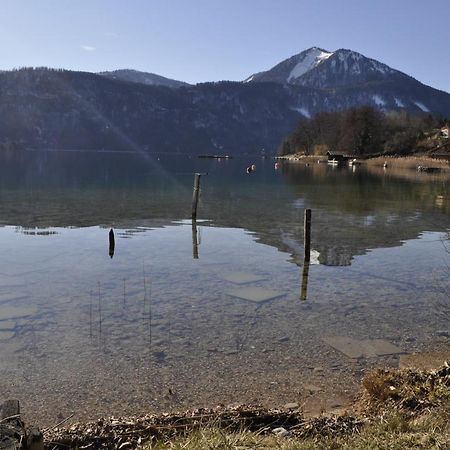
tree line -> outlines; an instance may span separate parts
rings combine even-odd
[[[445,119],[437,118],[430,114],[416,115],[411,114],[406,111],[393,111],[385,113],[370,106],[364,106],[343,111],[318,113],[311,119],[302,119],[291,134],[285,138],[279,148],[279,154],[284,155],[296,153],[303,153],[309,155],[324,155],[327,151],[361,156],[377,154],[405,154],[410,153],[417,149],[430,131],[445,124]]]

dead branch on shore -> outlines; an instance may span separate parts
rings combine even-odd
[[[53,450],[72,448],[85,449],[122,449],[135,448],[146,442],[167,439],[204,427],[211,425],[231,431],[240,431],[244,429],[262,434],[269,433],[274,429],[282,427],[299,436],[310,436],[318,433],[325,435],[354,432],[362,425],[362,421],[351,416],[323,417],[312,419],[305,419],[300,412],[285,411],[277,409],[269,410],[259,407],[245,405],[231,408],[201,409],[173,415],[165,414],[161,416],[151,415],[138,418],[104,419],[85,424],[76,424],[64,429],[55,428],[46,433],[46,448]]]

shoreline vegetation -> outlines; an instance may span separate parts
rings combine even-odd
[[[378,157],[423,155],[432,156],[450,156],[450,144],[448,134],[449,128],[448,119],[434,117],[430,114],[412,115],[406,112],[383,112],[368,106],[336,112],[325,112],[316,114],[313,118],[300,120],[295,129],[284,139],[278,150],[279,157],[295,155],[325,156],[328,152],[349,155],[355,158],[364,159]]]
[[[294,404],[278,409],[265,409],[257,406],[245,405],[231,407],[219,406],[213,409],[200,409],[177,414],[148,415],[139,417],[101,419],[94,422],[73,424],[45,430],[45,448],[54,450],[72,448],[95,449],[123,449],[142,448],[146,450],[184,449],[188,450],[215,449],[278,449],[287,450],[318,449],[364,449],[387,448],[393,449],[418,448],[425,449],[450,447],[450,365],[443,360],[444,354],[435,355],[432,366],[439,369],[430,369],[429,354],[423,354],[428,368],[378,369],[371,372],[363,379],[360,392],[353,404],[340,414],[334,415],[326,413],[310,418],[304,417],[300,405]]]
[[[388,168],[401,169],[405,169],[409,170],[414,169],[416,170],[418,166],[430,166],[437,167],[445,171],[450,171],[450,161],[441,158],[433,157],[433,155],[422,154],[397,156],[395,155],[379,156],[361,159],[357,159],[357,162],[368,167],[383,167],[386,162]],[[327,156],[321,155],[306,155],[302,153],[295,153],[276,157],[276,160],[304,164],[327,163]]]

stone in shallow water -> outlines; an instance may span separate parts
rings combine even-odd
[[[0,341],[5,340],[7,340],[13,337],[15,333],[12,331],[6,331],[0,330]]]
[[[12,320],[1,320],[0,323],[0,331],[10,331],[14,330],[17,324],[16,321]]]
[[[227,292],[228,295],[241,299],[257,303],[261,303],[284,296],[285,294],[281,292],[275,291],[268,289],[257,287],[248,287],[237,289],[232,290]]]
[[[242,272],[233,272],[226,274],[223,278],[225,279],[224,280],[237,284],[245,284],[260,281],[265,279],[264,277],[253,274]]]
[[[304,384],[303,387],[303,389],[310,392],[311,393],[316,393],[322,390],[321,388],[313,384]]]
[[[0,321],[8,320],[31,316],[37,314],[37,308],[34,306],[25,306],[27,307],[16,306],[2,305],[0,308]]]
[[[323,339],[327,344],[349,357],[352,358],[359,358],[363,356],[363,349],[359,342],[353,339],[347,337],[339,336],[334,336],[332,337],[327,337]]]
[[[385,340],[380,339],[368,340],[358,340],[343,336],[331,336],[323,339],[327,344],[351,358],[355,359],[365,357],[371,357],[391,355],[404,353],[401,349]]]
[[[398,347],[385,340],[379,339],[372,340],[366,340],[362,341],[365,348],[365,351],[368,356],[371,356],[370,352],[373,352],[373,356],[382,356],[399,354],[404,352]]]
[[[288,403],[283,406],[285,410],[286,409],[297,409],[299,406],[299,404],[294,402],[290,403]]]

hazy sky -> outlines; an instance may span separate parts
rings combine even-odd
[[[357,51],[407,73],[428,85],[450,92],[450,0],[182,0],[0,0],[0,69],[28,66],[46,66],[91,71],[97,71],[130,68],[147,71],[190,82],[221,80],[242,80],[252,73],[267,69],[284,59],[312,46],[318,46],[328,50],[347,48]]]

